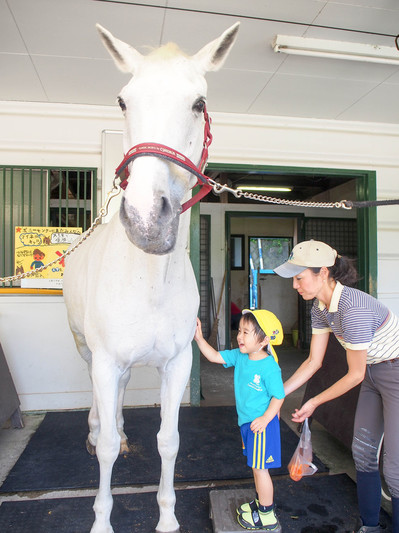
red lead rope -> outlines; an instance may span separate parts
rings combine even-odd
[[[155,143],[141,143],[131,148],[125,155],[124,159],[117,168],[115,172],[116,176],[121,179],[120,187],[126,190],[129,175],[128,166],[130,162],[138,157],[145,156],[153,156],[168,160],[187,170],[193,174],[198,178],[197,184],[201,187],[200,191],[182,205],[182,213],[208,194],[212,188],[208,181],[208,179],[202,172],[206,164],[208,157],[208,148],[212,141],[212,135],[210,131],[210,119],[205,106],[204,111],[205,124],[203,150],[199,167],[197,167],[185,156],[179,152],[164,145]],[[124,174],[123,178],[120,176]]]

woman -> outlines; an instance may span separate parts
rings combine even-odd
[[[336,251],[323,242],[311,240],[296,244],[287,262],[274,269],[277,274],[286,278],[293,277],[293,286],[305,301],[315,299],[312,308],[312,337],[309,356],[284,385],[286,396],[302,385],[322,366],[330,332],[334,334],[346,351],[348,371],[342,378],[319,394],[309,400],[293,414],[293,421],[300,422],[311,415],[319,405],[338,397],[362,382],[356,413],[352,449],[357,475],[357,488],[360,516],[363,524],[357,533],[378,533],[382,531],[379,522],[381,499],[381,483],[378,464],[378,447],[384,431],[384,476],[392,495],[393,518],[393,533],[399,533],[399,320],[386,306],[368,294],[348,286],[356,282],[357,274],[352,262],[347,258],[339,256]]]

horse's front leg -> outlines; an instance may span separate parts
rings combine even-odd
[[[110,518],[113,502],[111,492],[111,480],[113,465],[119,453],[120,443],[120,437],[116,425],[116,417],[118,393],[118,385],[121,375],[114,361],[109,361],[105,354],[93,354],[92,373],[93,391],[98,411],[100,426],[96,446],[96,450],[100,472],[100,484],[93,508],[95,512],[95,520],[90,533],[113,533]]]
[[[124,431],[124,423],[123,410],[125,391],[131,375],[131,370],[129,367],[122,376],[119,382],[118,399],[118,403],[116,419],[117,429],[121,439],[120,444],[120,454],[130,453],[130,451],[128,439]]]
[[[174,488],[174,476],[175,462],[179,447],[178,419],[180,404],[190,373],[192,361],[191,343],[163,369],[159,369],[162,380],[161,389],[161,427],[157,436],[158,442],[158,449],[161,459],[161,477],[157,497],[160,513],[160,518],[156,529],[156,533],[177,533],[179,529],[179,524],[175,516],[175,506],[176,498]]]

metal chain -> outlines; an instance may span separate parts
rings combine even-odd
[[[120,186],[116,184],[114,178],[113,188],[108,194],[103,206],[99,211],[99,213],[88,230],[82,234],[78,241],[69,249],[59,257],[47,264],[37,268],[31,271],[13,276],[5,277],[4,278],[0,277],[0,282],[10,282],[20,280],[42,271],[54,264],[60,262],[61,260],[69,255],[79,247],[91,234],[100,222],[102,217],[105,217],[108,213],[108,207],[112,198],[118,195],[121,190]]]
[[[352,209],[345,199],[338,202],[311,202],[295,200],[288,200],[279,198],[275,198],[267,196],[245,192],[241,190],[231,188],[226,185],[220,184],[216,182],[212,179],[208,178],[209,183],[211,184],[215,193],[220,194],[225,191],[232,193],[237,199],[242,197],[262,202],[284,205],[307,207],[337,208]]]

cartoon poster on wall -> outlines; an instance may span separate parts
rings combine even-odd
[[[21,279],[21,288],[46,288],[61,289],[64,267],[64,258],[48,267],[42,270],[36,271],[41,267],[46,265],[56,259],[61,257],[65,253],[72,242],[82,234],[82,228],[43,227],[33,226],[15,226],[15,275],[27,272],[32,272],[30,276]]]

